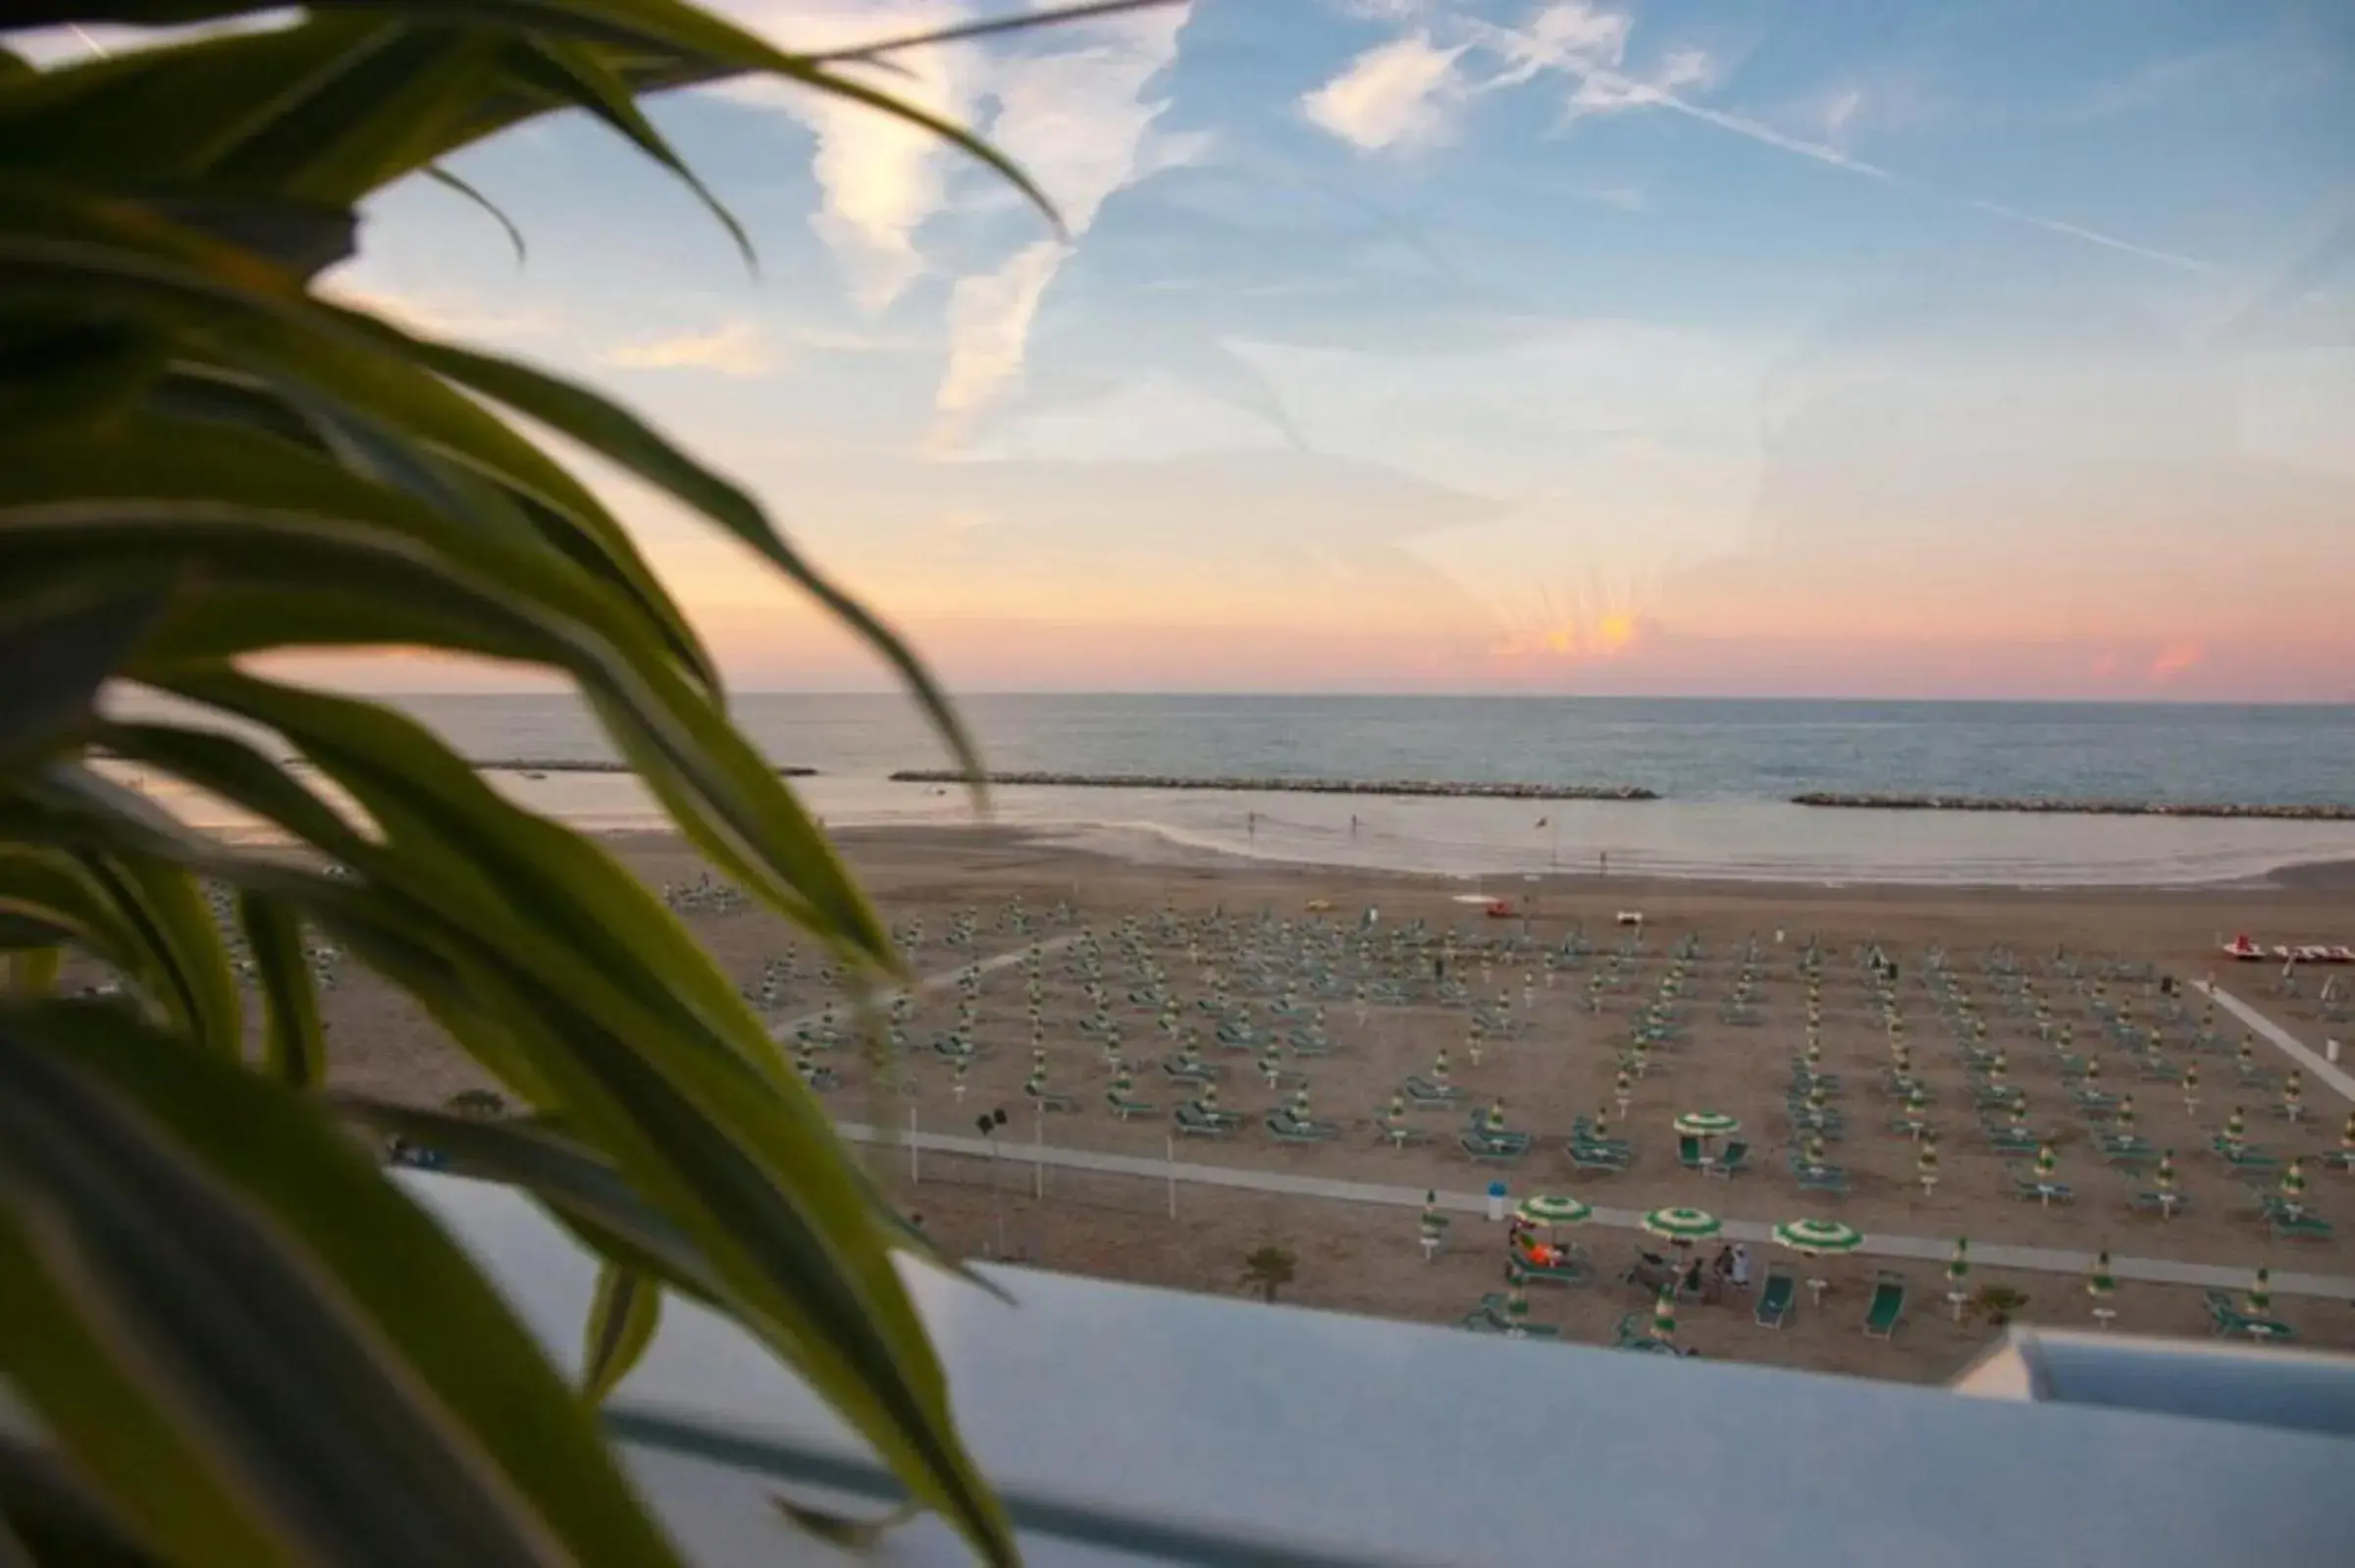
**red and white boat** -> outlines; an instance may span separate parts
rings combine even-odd
[[[2246,933],[2236,934],[2232,941],[2223,946],[2222,951],[2227,957],[2237,962],[2259,962],[2269,957],[2264,947],[2253,942]]]

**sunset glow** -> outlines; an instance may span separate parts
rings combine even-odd
[[[1202,0],[911,57],[884,84],[996,138],[1059,200],[1071,233],[1060,242],[983,171],[901,128],[765,84],[665,98],[655,118],[747,225],[763,259],[756,282],[687,194],[591,125],[562,120],[508,136],[456,162],[533,239],[523,270],[479,212],[423,183],[384,199],[339,287],[409,323],[554,366],[622,396],[762,497],[792,536],[969,689],[1397,690],[2351,700],[2355,689],[2355,89],[2342,6],[2325,3],[1706,5],[1669,0]],[[743,686],[835,690],[882,684],[881,668],[751,557],[639,485],[593,474]],[[963,0],[726,0],[725,8],[789,45],[864,39],[1002,10]],[[335,661],[362,681],[507,684],[510,674]]]

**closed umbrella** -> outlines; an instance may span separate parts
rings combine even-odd
[[[2048,1181],[2055,1176],[2057,1169],[2057,1158],[2053,1145],[2047,1142],[2040,1145],[2035,1159],[2034,1168],[2035,1175],[2040,1181]]]
[[[1449,1075],[1448,1054],[1442,1047],[1436,1054],[1431,1073],[1431,1078],[1434,1085],[1443,1091],[1448,1087]]]
[[[1960,1323],[1967,1298],[1966,1279],[1969,1273],[1966,1237],[1958,1237],[1945,1272],[1949,1284],[1948,1298]]]
[[[1485,1126],[1491,1134],[1500,1134],[1507,1130],[1505,1115],[1501,1097],[1493,1100],[1485,1117]]]
[[[2177,1180],[2172,1149],[2164,1151],[2154,1175],[2155,1187],[2159,1197],[2163,1218],[2171,1218],[2176,1194]]]
[[[1926,1197],[1938,1181],[1938,1163],[1937,1146],[1935,1140],[1926,1138],[1920,1143],[1916,1161],[1917,1177]]]
[[[2115,1130],[2122,1138],[2129,1138],[2133,1135],[2136,1120],[2133,1095],[2123,1096],[2113,1118]]]
[[[2284,1204],[2293,1211],[2302,1207],[2307,1184],[2304,1174],[2302,1157],[2293,1157],[2284,1169],[2279,1180],[2279,1191]]]
[[[1673,1340],[1676,1328],[1675,1299],[1674,1286],[1663,1287],[1656,1295],[1649,1330],[1650,1336],[1655,1340],[1665,1343]]]
[[[2301,1115],[2303,1079],[2301,1071],[2293,1069],[2288,1073],[2282,1086],[2282,1107],[2284,1115],[2294,1122]]]
[[[2087,1281],[2087,1291],[2093,1302],[2092,1314],[2101,1328],[2106,1329],[2115,1314],[2108,1304],[2116,1289],[2109,1249],[2104,1248],[2098,1254]]]
[[[2270,1268],[2260,1267],[2256,1272],[2251,1284],[2246,1292],[2247,1308],[2252,1315],[2262,1316],[2268,1314],[2271,1306],[2270,1283]]]
[[[2226,1144],[2237,1145],[2243,1141],[2245,1133],[2245,1117],[2241,1109],[2235,1108],[2228,1117],[2223,1134]]]

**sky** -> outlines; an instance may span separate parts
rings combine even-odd
[[[495,223],[440,185],[387,192],[334,287],[404,322],[561,369],[625,399],[757,493],[799,544],[895,621],[960,690],[1386,691],[2355,701],[2355,9],[2341,0],[1197,0],[989,41],[909,51],[875,83],[978,130],[1020,162],[1063,211],[1061,238],[986,169],[904,127],[780,83],[740,82],[657,100],[653,116],[750,233],[757,275],[693,197],[600,128],[571,118],[530,125],[452,162],[529,236],[520,266]],[[623,478],[591,471],[744,689],[849,690],[888,684],[876,662],[739,549]],[[717,7],[788,47],[841,46],[1021,7],[1021,0],[726,0]],[[511,673],[390,659],[342,673],[381,686],[514,685]]]

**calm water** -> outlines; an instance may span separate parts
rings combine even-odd
[[[973,697],[963,706],[992,766],[1008,770],[1522,781],[1649,787],[1668,799],[1648,804],[1396,800],[1169,791],[1000,790],[997,819],[1052,830],[1076,842],[1137,856],[1196,847],[1291,861],[1381,865],[1489,877],[1559,867],[1679,875],[1834,881],[2163,884],[2242,880],[2298,862],[2355,859],[2355,824],[1808,810],[1782,802],[1806,789],[2306,804],[2355,802],[2355,706],[2305,707],[1418,698],[1099,697]],[[969,820],[962,793],[884,781],[892,769],[940,764],[944,755],[901,699],[875,696],[748,696],[738,716],[773,759],[822,771],[800,787],[814,809],[835,824]],[[574,703],[542,697],[427,697],[406,703],[476,759],[592,760],[612,755]],[[628,777],[559,773],[506,784],[535,805],[587,825],[625,826],[654,821],[653,809]]]
[[[1778,801],[1806,789],[2326,805],[2355,802],[2355,706],[2237,707],[2189,706],[1419,698],[980,696],[961,705],[993,767],[1006,770],[1476,780],[1646,786],[1674,801]],[[836,774],[875,776],[945,759],[907,703],[895,697],[753,695],[738,699],[736,714],[771,758]],[[473,758],[605,758],[612,755],[576,704],[541,697],[431,697],[406,701]]]

